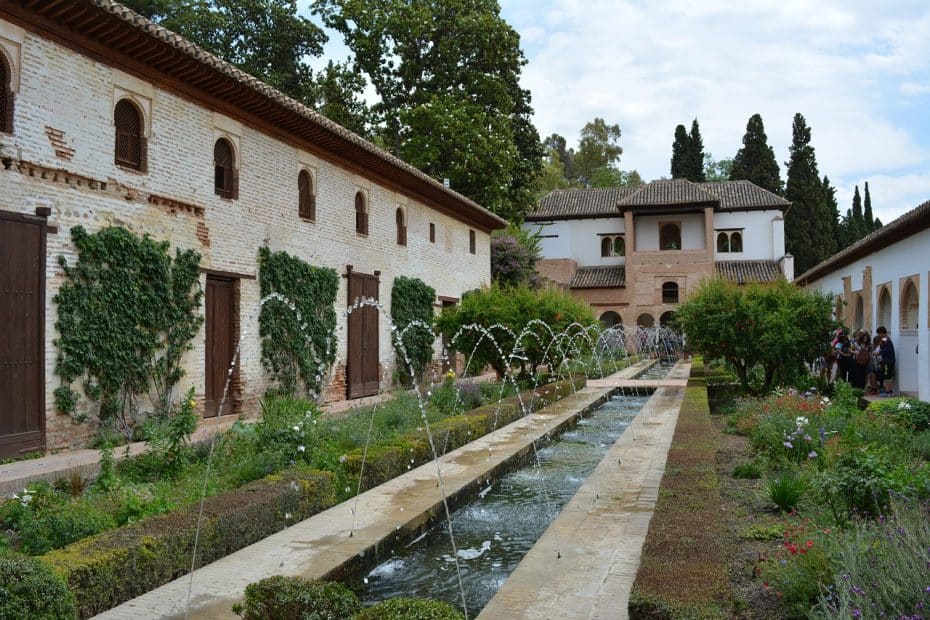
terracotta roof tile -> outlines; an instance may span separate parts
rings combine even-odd
[[[565,219],[599,217],[621,217],[616,204],[623,198],[637,191],[638,187],[629,188],[603,188],[556,190],[542,198],[537,209],[525,217],[528,220]]]
[[[743,260],[739,261],[716,261],[716,274],[725,279],[741,284],[749,282],[771,282],[783,276],[783,273],[776,262],[768,260]]]
[[[783,209],[788,207],[791,203],[787,200],[747,180],[711,182],[697,184],[700,188],[716,197],[720,202],[720,210],[725,210],[746,208],[773,207]]]
[[[635,192],[619,201],[618,207],[664,206],[669,205],[718,203],[717,197],[701,188],[700,184],[696,184],[684,179],[664,179],[651,182],[641,187]]]
[[[625,267],[621,265],[614,265],[612,266],[599,266],[579,267],[572,278],[569,285],[572,288],[597,288],[620,287],[625,286]]]

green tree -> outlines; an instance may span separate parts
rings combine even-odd
[[[687,178],[689,153],[690,153],[690,138],[684,125],[680,124],[675,127],[674,141],[672,146],[671,175],[673,179],[683,178]]]
[[[783,195],[784,187],[780,175],[779,167],[773,149],[768,144],[761,115],[755,114],[750,118],[742,141],[743,145],[739,150],[733,160],[733,165],[729,175],[729,180],[747,180],[765,189],[778,195]]]
[[[714,159],[711,153],[705,153],[703,165],[705,180],[709,182],[720,182],[730,180],[732,169],[734,164],[734,160],[729,158],[725,158],[718,161]]]
[[[601,117],[596,117],[593,121],[586,123],[581,131],[578,149],[574,156],[574,162],[578,179],[584,186],[591,186],[591,179],[597,169],[614,168],[622,152],[619,142],[621,131],[618,124],[608,125]]]
[[[318,0],[313,8],[327,26],[341,33],[357,64],[381,99],[373,108],[376,133],[390,151],[437,179],[449,178],[451,187],[504,217],[519,218],[533,205],[544,152],[531,118],[530,94],[518,85],[525,59],[519,45],[519,34],[500,17],[500,6],[493,0]]]
[[[543,143],[548,152],[554,150],[557,154],[559,160],[563,166],[564,176],[567,180],[572,181],[576,179],[574,159],[575,151],[571,148],[567,148],[567,141],[563,136],[554,133],[547,137]]]
[[[850,243],[856,242],[867,234],[867,231],[863,214],[861,197],[859,191],[858,185],[856,184],[852,201],[852,206],[850,214],[849,230],[850,234]]]
[[[363,99],[364,82],[350,66],[332,62],[316,77],[307,59],[321,56],[327,38],[322,29],[298,14],[296,0],[126,0],[122,3],[140,14],[183,36],[209,52],[232,64],[361,135],[366,135],[368,111]]]
[[[864,209],[863,218],[865,226],[865,233],[869,234],[881,226],[876,226],[876,221],[873,215],[871,200],[868,181],[866,180],[864,190]]]
[[[778,382],[791,382],[803,368],[803,363],[820,355],[829,344],[832,326],[832,296],[817,292],[806,292],[782,280],[768,284],[739,285],[719,279],[705,279],[676,310],[676,321],[687,336],[689,345],[708,359],[722,359],[734,370],[743,388],[752,393],[765,394]]]
[[[703,141],[700,132],[698,120],[695,118],[692,123],[689,138],[689,148],[688,152],[686,173],[685,178],[695,182],[704,182],[706,179],[704,173],[704,154]]]
[[[511,224],[504,230],[492,233],[491,248],[491,272],[493,280],[501,285],[510,286],[528,285],[532,287],[538,286],[539,280],[535,265],[541,254],[541,239],[539,231],[532,233],[515,224]]]
[[[790,153],[785,196],[793,204],[786,216],[786,248],[795,258],[796,272],[801,274],[833,254],[837,248],[837,215],[835,207],[832,212],[824,185],[819,175],[814,148],[810,145],[811,131],[802,115],[797,113],[793,122],[793,137]]]
[[[539,191],[537,197],[537,202],[554,190],[561,189],[566,189],[577,186],[577,184],[568,179],[565,173],[565,167],[556,150],[549,148],[547,159],[545,159],[539,182]]]

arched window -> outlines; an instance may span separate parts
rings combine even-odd
[[[892,310],[892,303],[891,296],[888,286],[882,288],[879,298],[878,315],[878,326],[887,326],[890,322]]]
[[[733,232],[730,237],[730,251],[735,253],[736,252],[742,252],[742,236],[740,232]]]
[[[681,250],[681,233],[679,225],[672,223],[667,223],[660,226],[660,250]]]
[[[216,141],[214,148],[215,190],[216,195],[229,199],[236,199],[238,196],[238,182],[233,148],[229,141],[224,138],[221,138]]]
[[[473,230],[469,230],[469,252],[472,254],[476,254],[476,232]]]
[[[905,284],[901,302],[900,313],[900,328],[903,330],[916,330],[918,327],[919,305],[919,298],[917,288],[912,280],[908,280]]]
[[[363,192],[358,191],[355,196],[356,233],[360,235],[367,235],[369,226],[369,218],[367,201]]]
[[[725,253],[730,252],[730,239],[729,235],[725,232],[720,232],[717,236],[717,253]]]
[[[114,109],[115,143],[115,163],[120,166],[139,171],[145,171],[145,139],[143,133],[143,116],[134,103],[127,99],[121,99],[116,105]]]
[[[670,304],[679,302],[679,288],[677,283],[673,282],[665,282],[662,286],[662,303]]]
[[[403,208],[396,208],[396,224],[397,244],[403,246],[407,246],[407,226],[405,220],[405,214]]]
[[[14,98],[12,90],[12,71],[3,53],[0,53],[0,132],[7,133],[12,133],[13,129],[13,102]]]
[[[615,256],[625,256],[625,240],[623,236],[619,236],[614,238],[613,247],[613,252]]]
[[[612,247],[612,241],[610,237],[603,237],[601,243],[601,257],[607,257],[611,255]]]
[[[608,328],[613,327],[617,325],[622,325],[622,320],[620,316],[617,312],[611,311],[606,311],[601,315],[599,320],[602,324],[604,328]]]
[[[651,314],[646,313],[642,313],[637,319],[637,325],[640,327],[644,327],[649,328],[654,326],[654,319]]]
[[[301,170],[298,176],[299,217],[312,220],[315,220],[315,197],[312,178],[310,174],[307,170]]]
[[[659,321],[661,326],[667,326],[673,321],[675,317],[675,313],[672,311],[667,311],[661,315]]]

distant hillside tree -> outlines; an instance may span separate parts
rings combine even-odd
[[[819,175],[814,148],[810,145],[811,131],[802,114],[796,113],[793,122],[792,135],[785,196],[793,205],[786,215],[785,230],[787,251],[795,257],[796,273],[801,274],[837,251],[838,218],[835,207],[831,207],[824,184]]]
[[[714,160],[713,155],[705,152],[703,165],[705,178],[706,182],[720,182],[729,180],[734,162],[732,158],[726,158],[719,160]]]
[[[671,170],[672,179],[687,178],[687,171],[688,159],[690,151],[690,138],[684,125],[680,124],[675,127],[674,140],[672,147]]]
[[[585,186],[592,186],[591,181],[595,171],[606,168],[614,168],[623,151],[619,144],[621,130],[618,124],[609,125],[603,118],[597,117],[593,121],[586,123],[581,131],[579,145],[574,157],[574,165],[578,180]]]
[[[698,121],[694,119],[689,134],[683,125],[676,126],[673,147],[673,152],[671,162],[671,174],[674,179],[682,178],[697,182],[705,182],[703,141],[700,133]]]
[[[864,187],[864,212],[863,217],[865,225],[866,235],[881,227],[881,223],[873,217],[873,213],[868,181],[866,181]]]
[[[778,195],[783,195],[784,187],[780,174],[779,167],[773,149],[768,143],[761,115],[755,114],[749,118],[741,146],[733,160],[733,165],[729,175],[729,180],[747,180],[765,189]]]

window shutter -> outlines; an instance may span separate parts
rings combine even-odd
[[[144,140],[143,133],[143,124],[141,114],[132,102],[126,99],[121,99],[116,105],[114,109],[115,143],[115,163],[120,166],[140,171],[144,170],[143,161]]]
[[[12,73],[6,63],[5,59],[0,54],[0,132],[9,133],[13,133],[13,117],[14,113],[13,102],[14,97],[11,87]]]

